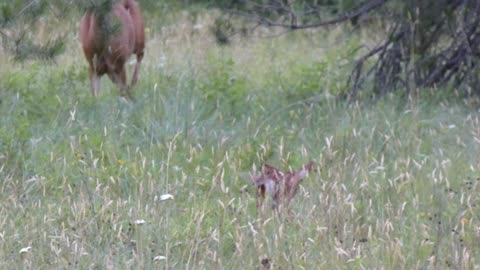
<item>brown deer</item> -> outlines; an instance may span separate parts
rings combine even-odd
[[[310,162],[302,166],[299,170],[295,171],[283,172],[279,169],[268,164],[264,164],[262,170],[261,174],[253,177],[253,181],[257,189],[257,206],[258,208],[262,206],[267,193],[273,198],[273,208],[276,209],[282,204],[287,207],[297,192],[301,182],[313,169],[313,163],[311,160]]]
[[[100,78],[105,74],[118,86],[122,94],[126,94],[130,97],[130,89],[138,80],[140,65],[144,55],[145,41],[144,23],[137,0],[118,0],[114,3],[110,12],[101,15],[93,10],[88,10],[82,18],[80,25],[79,37],[84,53],[89,65],[89,75],[91,83],[91,89],[94,96],[98,96],[100,85]],[[137,59],[130,86],[127,83],[125,64],[132,54],[135,54]]]

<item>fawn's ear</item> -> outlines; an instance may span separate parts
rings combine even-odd
[[[314,162],[312,161],[308,162],[308,163],[304,165],[304,169],[308,171],[309,172],[317,172],[318,170],[317,166],[314,166]]]
[[[264,164],[264,167],[263,174],[270,176],[268,177],[273,177],[273,178],[278,180],[279,179],[283,177],[284,177],[285,173],[279,169],[275,167],[268,164]]]
[[[272,174],[277,172],[280,171],[280,170],[273,166],[268,164],[264,164],[262,168],[262,172],[265,174]]]
[[[277,169],[273,166],[265,163],[264,165],[263,163],[263,170],[273,170]]]

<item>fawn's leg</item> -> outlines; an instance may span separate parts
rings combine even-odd
[[[257,200],[256,204],[257,210],[257,215],[261,214],[262,212],[263,206],[265,199],[265,186],[259,186],[257,189]]]

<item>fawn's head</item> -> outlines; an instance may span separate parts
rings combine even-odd
[[[308,174],[312,172],[312,171],[316,171],[314,165],[313,161],[311,161],[301,167],[299,171],[297,172],[301,178],[308,176]]]

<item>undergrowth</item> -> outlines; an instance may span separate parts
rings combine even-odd
[[[0,268],[69,268],[122,269],[126,268],[221,269],[296,269],[436,269],[440,268],[475,269],[480,265],[479,169],[480,115],[470,101],[452,95],[438,99],[435,91],[426,90],[413,102],[395,94],[372,102],[347,103],[334,97],[346,90],[348,62],[359,41],[353,40],[332,49],[323,46],[322,37],[312,38],[313,33],[269,39],[254,39],[246,46],[241,41],[228,47],[215,47],[204,28],[203,35],[170,34],[162,40],[153,33],[133,101],[119,97],[115,88],[104,78],[100,97],[94,98],[90,95],[86,64],[79,65],[78,48],[70,48],[62,64],[36,64],[3,71],[0,78]],[[285,169],[298,167],[312,159],[318,168],[303,183],[288,212],[257,212],[255,201],[256,192],[249,179],[265,161]]]

